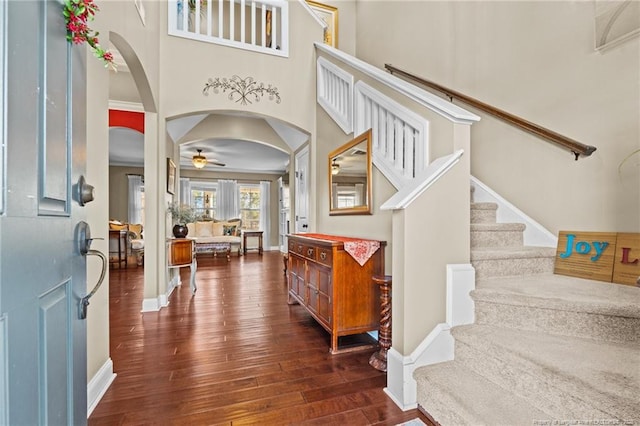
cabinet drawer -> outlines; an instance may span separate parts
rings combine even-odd
[[[291,250],[297,255],[313,259],[313,257],[308,256],[308,253],[314,254],[315,252],[312,247],[309,246],[298,242],[293,242],[293,247],[290,247],[290,251]],[[311,252],[309,252],[309,249],[311,249]]]
[[[316,261],[324,265],[331,267],[333,259],[332,258],[332,254],[333,252],[331,248],[327,248],[319,247],[316,250]]]
[[[317,251],[316,247],[307,245],[302,245],[302,251],[301,255],[315,262],[316,252]]]

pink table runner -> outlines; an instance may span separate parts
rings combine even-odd
[[[381,246],[379,241],[356,238],[352,238],[325,234],[295,234],[299,236],[313,238],[330,241],[338,241],[343,243],[345,251],[351,255],[362,267],[379,248]]]

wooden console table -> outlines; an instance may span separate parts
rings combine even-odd
[[[167,240],[167,259],[168,263],[167,272],[167,282],[169,282],[169,271],[173,268],[178,268],[189,266],[190,268],[190,289],[194,295],[197,289],[195,278],[197,267],[197,263],[195,253],[195,244],[194,240],[187,238],[171,238]]]
[[[342,349],[338,347],[338,337],[359,334],[378,329],[380,324],[379,307],[380,287],[372,285],[372,276],[384,274],[384,248],[387,242],[320,234],[288,234],[288,264],[287,273],[289,304],[298,303],[305,307],[314,319],[331,334],[330,352],[333,354],[354,349],[351,348]],[[351,252],[358,243],[364,252],[369,248],[369,258],[361,265],[345,248],[346,244]],[[355,349],[371,348],[370,344]]]

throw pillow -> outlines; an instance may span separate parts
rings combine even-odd
[[[223,223],[218,222],[214,222],[213,225],[213,236],[224,236]]]
[[[212,223],[210,222],[196,222],[195,225],[196,237],[213,237]]]
[[[224,225],[224,235],[227,236],[237,236],[236,234],[237,226],[235,225]]]
[[[187,223],[188,234],[188,237],[195,237],[196,235],[195,227],[195,223]]]

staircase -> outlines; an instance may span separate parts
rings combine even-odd
[[[614,421],[600,424],[621,424],[640,421],[640,288],[553,275],[555,249],[523,246],[524,225],[496,223],[496,203],[471,203],[471,259],[476,271],[476,288],[471,294],[475,304],[475,324],[456,327],[451,331],[455,339],[455,360],[419,368],[413,373],[417,383],[417,400],[420,407],[441,425],[533,425],[535,420]]]

